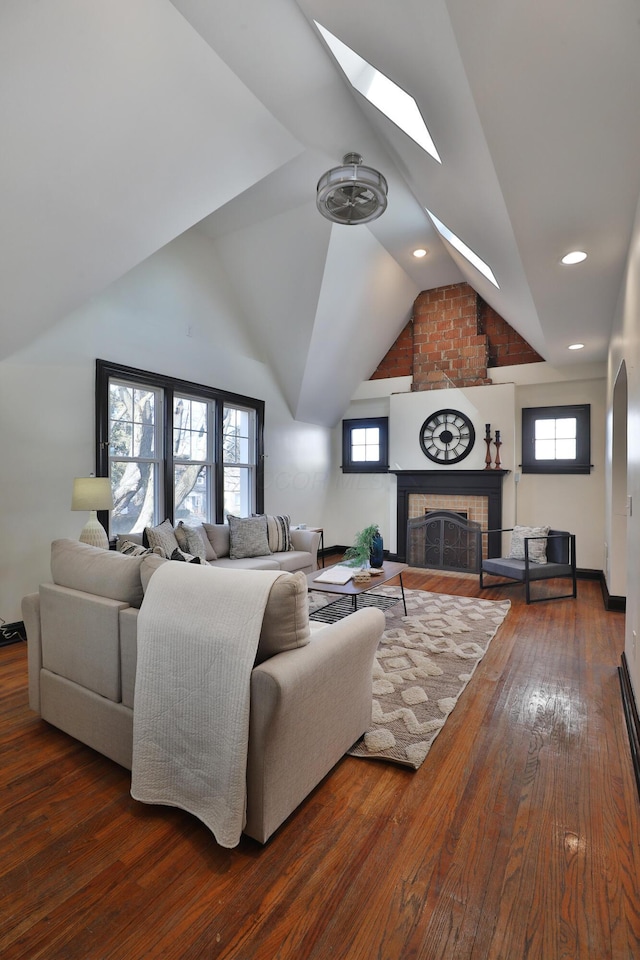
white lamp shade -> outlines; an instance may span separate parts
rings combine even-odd
[[[80,535],[80,540],[93,546],[108,549],[109,545],[106,531],[97,519],[96,510],[110,510],[114,507],[110,482],[109,478],[84,477],[74,479],[71,511],[89,511],[90,516]]]
[[[71,511],[111,510],[113,506],[113,500],[110,482],[109,478],[83,477],[74,479]]]

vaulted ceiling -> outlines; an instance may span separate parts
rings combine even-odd
[[[233,287],[254,341],[279,382],[294,417],[331,426],[340,417],[359,381],[368,377],[406,322],[418,291],[466,279],[544,358],[557,365],[604,360],[640,190],[640,11],[636,0],[536,0],[401,0],[173,0],[56,0],[5,0],[0,9],[0,312],[0,358],[11,355],[177,236],[190,229],[207,235]],[[332,226],[315,209],[316,180],[348,151],[357,151],[389,180],[389,206],[382,217],[368,225]],[[351,87],[313,23],[318,22],[414,97],[439,150],[441,165]],[[500,285],[498,290],[435,233],[427,207],[490,265]],[[575,247],[589,253],[586,262],[566,268],[559,259]],[[411,255],[417,245],[429,250],[422,262]],[[566,351],[575,340],[586,344],[578,355]]]

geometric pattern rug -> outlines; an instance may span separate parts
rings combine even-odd
[[[419,590],[405,590],[407,617],[401,601],[385,611],[386,626],[374,660],[372,725],[369,730],[347,753],[357,757],[383,759],[418,769],[427,755],[432,744],[454,708],[510,608],[510,600],[494,601],[432,593]],[[370,592],[370,596],[400,597],[398,588],[382,586]],[[316,594],[310,594],[311,606],[317,608],[323,605]]]

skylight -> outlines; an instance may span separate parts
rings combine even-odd
[[[445,239],[480,272],[492,283],[499,289],[499,285],[491,269],[482,259],[435,216],[432,212],[427,209],[427,212],[441,236]]]
[[[353,87],[388,118],[440,163],[440,157],[414,98],[361,57],[316,21],[315,24]]]

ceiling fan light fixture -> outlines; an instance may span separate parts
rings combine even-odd
[[[385,177],[376,170],[363,164],[363,158],[358,153],[352,152],[344,155],[342,165],[329,170],[318,180],[316,203],[318,209],[323,216],[333,222],[348,225],[367,223],[381,216],[386,208],[388,186]]]

